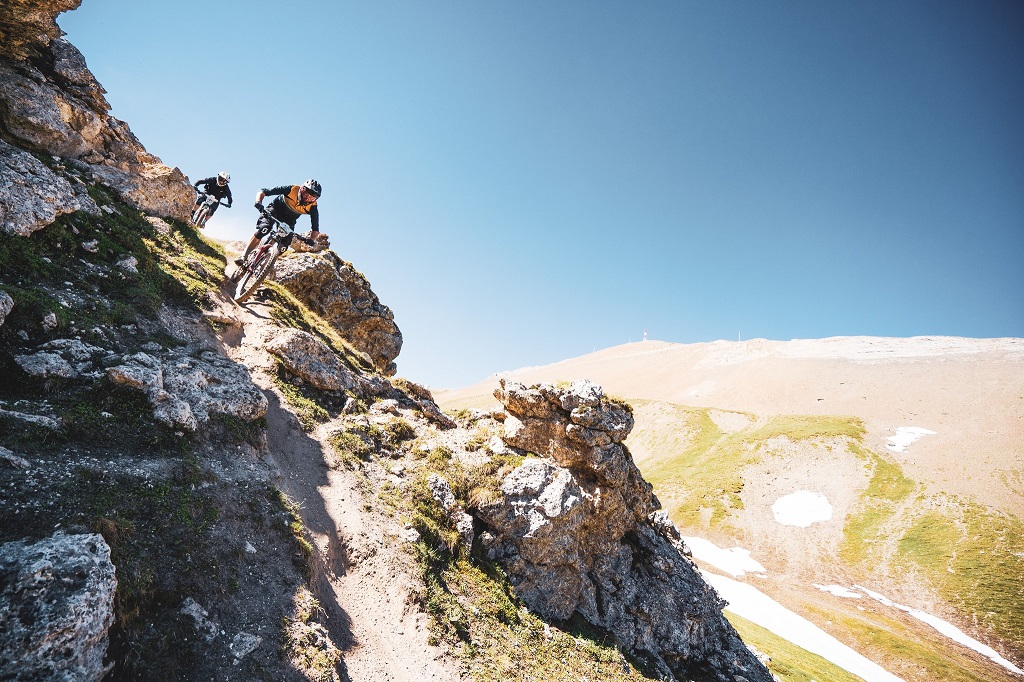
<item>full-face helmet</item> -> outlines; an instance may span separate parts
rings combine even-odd
[[[313,179],[308,179],[300,186],[304,189],[318,198],[321,196],[322,191],[320,183]]]

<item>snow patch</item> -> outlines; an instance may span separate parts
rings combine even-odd
[[[732,579],[702,570],[701,575],[728,603],[727,610],[775,633],[810,652],[818,655],[868,682],[904,682],[901,678],[890,673],[805,619],[776,602],[752,586]]]
[[[914,442],[923,436],[928,435],[936,435],[936,432],[920,427],[897,427],[895,435],[886,438],[890,442],[886,447],[890,450],[897,452],[903,452]]]
[[[724,549],[707,540],[697,537],[683,537],[684,542],[691,552],[692,556],[736,577],[742,577],[747,573],[754,573],[765,574],[766,570],[760,563],[750,557],[750,551],[736,547],[729,549]]]
[[[826,586],[817,584],[811,584],[817,589],[828,592],[836,596],[847,598],[858,599],[862,598],[862,595],[852,590],[842,586],[836,585],[830,585]]]
[[[1001,666],[1017,674],[1024,675],[1024,671],[1016,666],[990,647],[972,638],[950,623],[922,611],[899,604],[878,593],[855,584],[853,589],[858,589],[882,604],[902,610],[917,619],[929,625],[947,637],[987,657]]]
[[[816,522],[831,520],[833,512],[832,507],[824,494],[801,490],[779,498],[772,506],[772,511],[777,523],[805,528]]]

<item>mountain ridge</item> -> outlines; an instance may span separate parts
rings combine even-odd
[[[503,372],[464,388],[434,391],[439,404],[447,409],[494,404],[488,395],[498,377],[553,382],[589,378],[619,396],[763,414],[851,414],[866,420],[868,444],[883,450],[898,427],[921,426],[938,433],[918,442],[915,456],[936,459],[922,479],[938,475],[951,491],[975,494],[977,485],[966,485],[964,451],[978,452],[978,470],[986,466],[1008,472],[1024,453],[1024,339],[982,339],[924,336],[904,339],[883,337],[835,337],[818,340],[769,341],[761,339],[688,344],[651,341],[625,344],[548,365]],[[994,475],[985,503],[1024,516],[1024,499],[1004,481]]]

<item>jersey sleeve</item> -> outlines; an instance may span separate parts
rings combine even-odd
[[[311,220],[312,230],[315,232],[319,232],[319,215],[318,206],[314,204],[309,211],[309,215]]]
[[[288,185],[284,186],[280,186],[269,189],[263,187],[261,190],[262,193],[269,196],[287,194],[291,189],[292,185]]]

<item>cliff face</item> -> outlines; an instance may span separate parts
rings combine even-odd
[[[349,263],[343,261],[333,252],[297,254],[282,260],[276,265],[274,278],[333,326],[356,350],[367,355],[377,370],[392,377],[398,369],[394,362],[402,348],[403,338],[390,308],[379,301],[366,278]]]
[[[503,380],[495,395],[505,408],[501,438],[506,445],[524,453],[536,453],[502,480],[500,498],[478,509],[487,527],[483,543],[489,556],[504,563],[518,594],[535,611],[562,621],[579,612],[589,623],[613,633],[624,649],[650,661],[660,675],[682,679],[699,677],[727,682],[771,682],[771,675],[739,638],[722,613],[724,603],[685,556],[679,534],[664,513],[622,442],[634,426],[629,406],[606,399],[599,387],[583,380],[563,389],[544,384],[531,387]]]
[[[7,233],[26,234],[46,226],[54,216],[92,207],[81,184],[52,173],[32,159],[33,154],[61,162],[77,171],[77,177],[98,181],[116,190],[128,204],[157,216],[186,218],[194,195],[181,170],[165,166],[160,159],[147,152],[125,123],[108,114],[110,107],[103,95],[104,91],[88,69],[81,53],[64,38],[54,19],[62,12],[79,7],[80,0],[41,1],[13,0],[0,6],[0,141],[0,154],[6,166],[17,165],[33,177],[32,182],[19,182],[13,173],[6,171],[0,194],[0,223]],[[23,211],[26,204],[35,208]]]

